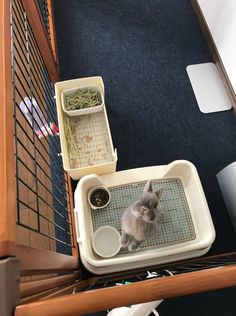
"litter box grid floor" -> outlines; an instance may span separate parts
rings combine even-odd
[[[164,187],[164,193],[160,203],[164,213],[164,217],[160,224],[160,228],[158,233],[150,239],[145,242],[141,245],[141,249],[148,248],[158,248],[193,240],[197,237],[196,236],[192,219],[182,184],[181,179],[167,179],[163,180],[152,180],[152,189],[156,191],[162,187]],[[129,184],[122,186],[113,187],[109,189],[111,193],[111,200],[109,204],[106,208],[98,210],[91,210],[94,231],[104,225],[110,225],[115,227],[121,234],[121,218],[124,210],[140,197],[142,194],[146,181],[133,184]],[[125,252],[128,250],[122,249],[121,252]]]
[[[78,146],[79,153],[78,158],[70,157],[71,164],[73,168],[80,167],[80,168],[90,166],[102,164],[109,162],[113,160],[113,154],[110,141],[106,123],[103,109],[100,111],[95,113],[82,115],[75,117],[70,117],[70,121],[72,133],[74,137],[74,141]]]

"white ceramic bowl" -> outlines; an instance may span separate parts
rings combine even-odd
[[[70,116],[74,116],[88,114],[97,112],[101,111],[104,106],[104,97],[100,86],[96,85],[90,86],[83,86],[76,88],[67,89],[62,91],[61,94],[61,100],[62,108],[65,113]],[[83,108],[85,109],[72,110],[70,111],[65,109],[65,96],[68,96],[72,94],[78,90],[83,88],[86,88],[98,91],[101,97],[101,104],[93,107]]]
[[[110,226],[102,226],[96,230],[92,238],[92,245],[95,252],[95,253],[101,257],[105,258],[109,258],[115,256],[119,251],[121,246],[120,241],[120,235],[119,233],[114,227]]]
[[[104,186],[96,186],[91,189],[90,190],[88,193],[88,201],[92,209],[100,209],[104,208],[108,205],[110,201],[111,195],[108,189]],[[91,200],[92,196],[92,194],[97,190],[101,190],[105,191],[108,195],[108,201],[104,204],[100,206],[97,205],[97,206],[93,204]],[[98,197],[99,199],[99,196]]]

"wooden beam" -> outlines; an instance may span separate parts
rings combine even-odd
[[[14,146],[13,103],[12,82],[11,59],[10,28],[10,0],[0,0],[0,83],[1,87],[0,92],[0,194],[1,208],[0,231],[0,242],[8,240],[15,241],[16,239],[16,194],[15,173]]]
[[[58,65],[58,57],[57,50],[56,35],[54,21],[53,0],[47,0],[48,14],[49,23],[50,35],[51,44],[54,56],[54,59],[57,65]]]
[[[66,271],[73,270],[73,271],[78,270],[79,263],[78,257],[75,257],[57,253],[45,250],[33,248],[26,246],[21,245],[11,242],[0,242],[0,257],[14,256],[20,259],[20,272],[23,277],[23,275],[44,274],[54,272]]]
[[[76,281],[68,285],[61,287],[57,287],[55,288],[42,293],[36,294],[30,297],[24,298],[24,304],[27,303],[38,301],[43,301],[43,300],[67,294],[73,294],[75,289],[76,292],[78,292],[87,287],[89,284],[88,280],[78,280],[80,281]]]
[[[89,284],[88,280],[84,280],[74,283],[71,285],[64,287],[63,288],[58,290],[53,293],[49,294],[45,297],[42,299],[48,299],[50,298],[59,296],[67,294],[72,294],[74,288],[75,290],[76,288],[76,292],[78,292],[83,289],[87,287]]]
[[[137,282],[132,284],[96,290],[82,292],[74,295],[67,295],[38,302],[18,306],[15,311],[15,316],[39,316],[44,315],[57,316],[61,316],[65,315],[70,316],[82,315],[88,313],[110,309],[112,308],[162,299],[165,299],[218,289],[235,286],[236,284],[236,264],[230,266],[210,269],[178,275]]]
[[[59,296],[67,294],[73,294],[79,292],[88,286],[89,286],[88,280],[81,280],[71,283],[71,282],[65,286],[55,288],[42,293],[39,293],[29,297],[24,298],[24,299],[22,303],[23,304],[29,303],[41,300],[49,299],[50,298]]]
[[[72,273],[72,274],[65,275],[48,278],[40,280],[28,281],[24,282],[20,284],[20,290],[21,298],[33,295],[41,292],[44,291],[55,288],[59,286],[67,284],[76,280],[78,280],[80,274],[76,273]]]
[[[49,39],[46,30],[44,26],[42,17],[39,6],[37,2],[37,0],[21,0],[23,5],[26,12],[27,17],[33,32],[41,53],[47,69],[49,73],[51,79],[53,83],[59,81],[59,75],[57,67],[55,62],[53,53]]]

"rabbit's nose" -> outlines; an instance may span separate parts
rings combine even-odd
[[[143,214],[147,212],[148,212],[148,208],[147,208],[144,206],[142,206],[141,209],[141,214]]]

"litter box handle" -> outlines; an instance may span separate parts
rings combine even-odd
[[[81,244],[82,242],[80,237],[79,228],[78,219],[78,215],[77,215],[79,211],[77,208],[74,208],[75,224],[76,230],[77,242]]]

